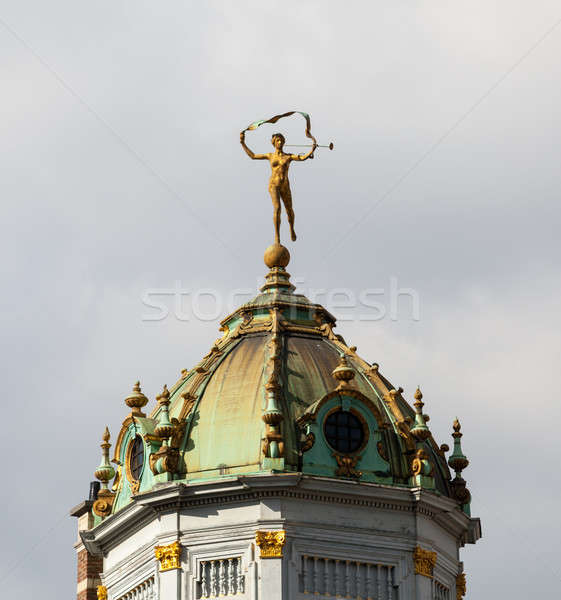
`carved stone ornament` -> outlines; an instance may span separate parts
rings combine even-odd
[[[280,558],[283,556],[282,552],[286,539],[286,533],[283,529],[279,531],[256,531],[256,543],[260,549],[260,558]]]
[[[176,472],[179,464],[179,450],[166,445],[160,448],[157,452],[149,454],[149,464],[152,471],[155,475],[165,472],[174,473]]]
[[[101,517],[105,517],[111,514],[112,508],[115,498],[115,494],[111,491],[107,489],[101,489],[98,494],[98,496],[92,507],[94,514]]]
[[[452,495],[460,504],[468,504],[471,500],[471,494],[467,488],[465,480],[461,476],[457,475],[450,483]]]
[[[162,572],[174,569],[179,569],[181,565],[180,557],[181,557],[181,543],[177,541],[165,546],[156,546],[154,549],[155,557],[160,563],[160,571]]]
[[[355,468],[358,462],[361,457],[357,455],[353,456],[334,454],[339,468],[336,469],[336,475],[345,477],[360,478],[363,473]]]
[[[466,577],[465,573],[462,573],[456,576],[456,600],[462,600],[466,593]]]
[[[437,553],[423,549],[418,546],[414,550],[413,557],[415,573],[429,578],[433,578],[433,570],[437,560]]]

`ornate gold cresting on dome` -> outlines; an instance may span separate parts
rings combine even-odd
[[[268,345],[269,354],[268,365],[268,378],[265,387],[267,399],[267,405],[263,414],[262,419],[266,425],[266,429],[263,450],[265,457],[273,459],[283,458],[284,452],[284,442],[282,433],[280,429],[284,417],[281,408],[281,394],[280,373],[282,360],[283,340],[281,333],[282,328],[280,320],[280,310],[274,306],[271,310],[271,339]]]
[[[168,545],[156,546],[154,549],[155,556],[160,564],[160,571],[162,572],[181,568],[181,545],[179,541],[176,541]]]
[[[278,531],[257,531],[255,535],[256,544],[260,549],[260,558],[281,558],[283,555],[283,550],[286,540],[286,533],[283,529]]]
[[[437,561],[437,554],[438,553],[423,549],[418,545],[414,550],[413,557],[415,573],[429,578],[433,578],[433,571]]]
[[[100,446],[102,449],[102,459],[100,464],[93,475],[101,482],[101,487],[96,500],[93,505],[93,510],[95,514],[101,517],[105,517],[111,513],[112,508],[115,496],[115,493],[108,489],[108,483],[115,475],[115,471],[109,460],[109,449],[112,445],[109,443],[110,435],[108,427],[106,427],[102,437],[102,442]]]
[[[107,600],[108,598],[108,594],[107,589],[104,585],[101,585],[97,586],[97,600]]]

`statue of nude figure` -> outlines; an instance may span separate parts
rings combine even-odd
[[[274,152],[263,154],[256,154],[245,144],[245,131],[240,133],[240,142],[244,150],[252,160],[269,160],[272,171],[268,189],[273,203],[274,213],[275,242],[280,245],[281,202],[282,199],[288,218],[292,242],[297,238],[294,228],[294,213],[292,205],[292,198],[288,175],[289,166],[292,161],[303,161],[311,158],[317,146],[315,139],[310,151],[306,154],[301,155],[284,153],[283,148],[285,143],[285,139],[283,135],[279,133],[275,133],[272,137],[271,142],[275,149]]]

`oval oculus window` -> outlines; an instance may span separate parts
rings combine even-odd
[[[144,462],[144,444],[142,439],[140,435],[136,435],[135,439],[132,441],[132,445],[130,453],[129,464],[129,469],[131,475],[134,480],[139,480],[141,475]]]
[[[364,428],[362,423],[359,418],[349,411],[337,410],[329,415],[326,419],[324,425],[324,432],[327,442],[332,448],[341,453],[351,453],[356,451],[362,446],[365,436]]]

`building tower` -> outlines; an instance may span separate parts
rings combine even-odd
[[[462,452],[460,422],[453,423],[453,451],[447,460],[448,445],[438,445],[430,430],[421,391],[416,389],[412,406],[405,400],[403,389],[395,387],[335,331],[335,318],[324,307],[295,292],[287,269],[291,255],[277,242],[264,253],[268,270],[261,293],[221,321],[221,336],[199,363],[159,394],[148,416],[144,411],[149,402],[137,381],[125,401],[128,411],[111,447],[109,430],[102,435],[102,457],[89,498],[70,512],[78,518],[78,600],[302,600],[312,594],[322,599],[344,598],[378,600],[461,600],[467,588],[459,548],[480,538],[480,520],[470,516],[470,493],[461,474],[469,462]]]

